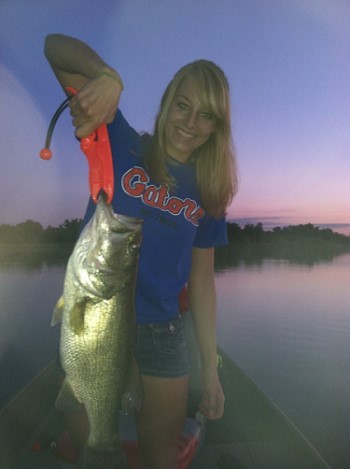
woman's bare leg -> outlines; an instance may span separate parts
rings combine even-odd
[[[138,422],[139,442],[145,468],[154,469],[176,469],[177,452],[179,440],[183,429],[186,416],[188,396],[188,384],[189,380],[188,375],[178,378],[162,378],[146,376],[142,375],[142,379],[145,396],[140,412],[138,414]]]

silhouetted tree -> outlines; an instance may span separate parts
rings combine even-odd
[[[38,243],[42,242],[43,238],[43,228],[41,224],[37,222],[31,220],[27,220],[27,221],[17,224],[15,228],[15,232],[17,237],[17,242],[26,243]]]
[[[261,240],[264,232],[262,223],[257,223],[256,225],[252,224],[247,224],[244,226],[243,233],[244,238],[254,242],[257,242]]]
[[[79,219],[68,220],[66,219],[59,227],[61,237],[61,241],[70,242],[74,241],[77,239],[81,222],[81,220]]]
[[[241,241],[242,239],[242,229],[238,224],[234,223],[228,223],[227,226],[227,230],[228,242],[231,243],[235,242],[236,241]]]
[[[0,243],[7,244],[38,244],[43,243],[54,244],[63,242],[68,243],[74,243],[78,237],[81,221],[80,219],[75,219],[71,220],[66,220],[58,227],[48,226],[45,230],[40,223],[30,220],[20,223],[14,226],[8,224],[0,225]]]

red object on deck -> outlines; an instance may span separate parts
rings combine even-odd
[[[195,420],[191,419],[186,419],[185,428],[179,443],[179,449],[177,465],[177,469],[187,469],[195,455],[199,444],[202,430],[201,424]],[[79,456],[71,440],[68,432],[64,431],[57,440],[56,452],[59,458],[66,462],[74,464],[77,463]],[[134,427],[128,430],[128,437],[122,439],[122,444],[126,454],[131,469],[139,469],[140,457],[139,447]],[[134,426],[132,422],[130,426]]]
[[[199,443],[199,439],[195,436],[191,435],[182,435],[181,439],[179,443],[179,452],[177,464],[177,469],[187,469],[193,458],[196,452]],[[130,469],[139,469],[140,459],[139,453],[138,442],[136,441],[123,441],[122,444],[127,456],[128,462],[130,466]]]

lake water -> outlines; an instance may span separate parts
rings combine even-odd
[[[350,469],[350,282],[350,255],[341,255],[330,261],[304,265],[278,260],[265,260],[259,263],[240,264],[217,272],[218,308],[218,342],[226,352],[290,418],[335,469]],[[9,265],[0,267],[0,406],[56,355],[58,346],[58,328],[50,328],[51,313],[61,292],[65,267],[44,265],[36,268]]]
[[[334,468],[350,469],[350,255],[342,255],[329,262],[310,265],[291,264],[285,261],[266,260],[260,265],[241,265],[217,274],[218,304],[219,317],[218,337],[225,350],[264,391],[291,419]]]

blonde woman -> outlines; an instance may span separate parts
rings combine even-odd
[[[103,123],[107,123],[115,166],[115,193],[112,205],[118,213],[139,217],[144,220],[136,296],[137,338],[135,357],[139,369],[145,398],[137,417],[139,438],[144,467],[155,469],[171,469],[176,467],[177,448],[186,415],[188,388],[189,361],[181,316],[179,312],[179,294],[186,284],[200,351],[203,394],[199,409],[207,418],[218,419],[224,414],[224,396],[217,372],[216,359],[216,307],[214,273],[214,247],[226,243],[225,211],[236,191],[236,175],[231,135],[229,90],[227,80],[221,69],[211,61],[199,60],[187,65],[178,71],[165,90],[152,135],[139,135],[126,121],[118,107],[123,85],[119,74],[102,60],[100,56],[86,44],[77,39],[61,35],[51,35],[46,38],[45,54],[62,87],[73,86],[80,91],[69,101],[77,138],[84,137]],[[90,219],[95,205],[90,201],[84,221]]]

